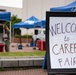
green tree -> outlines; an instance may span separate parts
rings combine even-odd
[[[13,15],[11,18],[11,30],[13,30],[13,26],[14,24],[22,21],[22,19],[18,18],[17,15]],[[5,22],[5,26],[6,24],[10,29],[10,23],[9,22]]]
[[[14,24],[22,21],[22,19],[18,18],[17,15],[13,15],[11,18],[11,32],[13,32],[13,27]],[[10,30],[10,23],[9,22],[5,22],[5,26],[6,24],[9,28]],[[15,29],[14,28],[15,31],[19,31],[19,28]]]

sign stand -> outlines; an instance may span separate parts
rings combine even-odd
[[[53,74],[51,75],[60,74],[76,74],[76,37],[75,39],[76,35],[76,12],[46,12],[46,34],[47,32],[46,37],[46,51],[47,63],[47,67],[48,75]]]

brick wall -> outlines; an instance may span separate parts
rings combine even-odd
[[[27,43],[27,40],[29,44],[32,40],[32,38],[27,38],[29,39],[25,38],[21,38],[21,42],[23,43]],[[19,43],[20,42],[20,38],[13,38],[12,41],[12,43]]]

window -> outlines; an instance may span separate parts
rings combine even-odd
[[[4,9],[0,9],[0,11],[5,12],[7,11]]]
[[[43,32],[45,35],[45,30]]]
[[[3,26],[0,26],[0,33],[3,33]]]
[[[41,30],[38,30],[38,34],[41,34]]]

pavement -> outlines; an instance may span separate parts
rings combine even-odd
[[[47,70],[43,69],[42,70],[42,65],[44,58],[45,57],[38,57],[34,56],[32,57],[28,56],[30,57],[24,57],[26,56],[22,57],[21,56],[19,57],[16,56],[12,57],[0,57],[0,67],[3,67],[7,70],[0,71],[0,75],[48,75]],[[37,49],[39,48],[37,46],[36,49],[32,49],[35,47],[27,47],[26,44],[23,44],[23,48],[22,49],[18,49],[18,44],[16,43],[12,43],[10,48],[10,52],[27,52],[38,51],[42,51]],[[33,68],[28,68],[28,67],[32,67]],[[55,75],[59,75],[61,74],[57,74]],[[61,75],[65,75],[67,74],[63,74]],[[25,69],[22,68],[23,66]],[[51,73],[50,75],[52,75]],[[21,66],[21,69],[20,68]],[[38,67],[40,68],[37,68]]]
[[[38,49],[38,47],[33,46],[35,47],[30,47],[30,45],[28,43],[29,46],[27,46],[27,43],[22,43],[22,49],[18,49],[18,47],[19,43],[11,43],[10,46],[10,52],[31,52],[40,51],[42,51]]]
[[[24,70],[14,70],[4,71],[0,71],[0,75],[48,75],[46,70],[40,69],[28,69]]]
[[[44,57],[40,57],[34,56],[30,57],[32,56],[27,57],[23,56],[24,57],[19,56],[9,57],[10,56],[6,57],[2,56],[4,57],[0,57],[0,67],[5,67],[7,70],[1,71],[0,70],[0,75],[48,75],[47,70],[42,69],[42,65],[43,63]],[[10,48],[10,52],[29,52],[38,51],[42,51],[37,48],[39,47],[29,47],[25,45],[27,44],[21,44],[23,45],[22,49],[18,49],[18,45],[20,44],[17,43],[11,43]],[[15,69],[16,68],[21,68],[19,67],[24,67],[27,69]],[[13,66],[14,69],[7,69],[8,68],[12,68]],[[33,68],[29,68],[28,70],[28,67],[32,67]],[[39,66],[40,66],[40,68],[36,68]],[[35,48],[37,49],[34,49]]]
[[[4,71],[0,71],[0,75],[48,75],[48,72],[46,72],[48,71],[40,68],[35,68],[37,69],[31,69],[19,70],[10,70]],[[50,75],[69,75],[67,74],[49,74]]]

